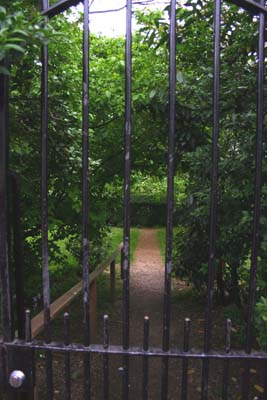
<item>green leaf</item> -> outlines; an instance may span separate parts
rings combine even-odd
[[[179,83],[184,83],[184,77],[181,71],[178,71],[176,75],[176,78]]]
[[[149,95],[150,99],[154,98],[156,94],[157,93],[155,89],[151,90],[151,91]]]
[[[12,50],[20,52],[20,53],[24,53],[25,51],[26,50],[22,47],[18,45],[14,44],[6,44],[5,47],[6,50]]]

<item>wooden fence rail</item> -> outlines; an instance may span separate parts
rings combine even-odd
[[[93,338],[96,332],[96,321],[97,295],[97,291],[96,280],[103,272],[110,265],[110,281],[111,301],[113,302],[115,299],[115,260],[118,254],[121,253],[121,258],[122,256],[123,243],[121,243],[110,256],[96,267],[96,269],[89,275],[90,287],[90,310],[91,332]],[[82,280],[74,286],[53,302],[50,306],[50,310],[51,320],[55,319],[55,317],[65,309],[82,291]],[[31,321],[32,335],[33,338],[37,336],[44,328],[44,312],[42,311],[34,317]]]

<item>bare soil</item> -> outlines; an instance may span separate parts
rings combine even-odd
[[[164,265],[154,229],[143,229],[135,253],[130,272],[130,344],[141,346],[143,341],[143,321],[145,315],[150,317],[150,346],[162,347],[162,319],[164,284]],[[185,318],[191,318],[191,325],[190,344],[191,348],[203,349],[204,323],[204,310],[206,299],[195,296],[185,283],[173,278],[172,287],[171,328],[170,332],[171,346],[183,346],[183,324]],[[122,343],[122,300],[118,298],[110,312],[110,306],[105,309],[101,308],[98,313],[97,333],[95,339],[95,343],[102,343],[103,337],[102,319],[104,313],[109,313],[110,319],[110,334],[111,344],[118,345]],[[142,357],[133,357],[130,361],[130,400],[142,400]],[[98,400],[103,399],[103,357],[94,355],[91,358],[91,370],[92,400]],[[202,365],[200,361],[189,361],[188,380],[188,400],[200,399]],[[149,362],[149,400],[156,400],[161,398],[161,359],[151,358]],[[213,400],[221,398],[222,388],[223,361],[211,361],[210,366],[209,391],[208,399]],[[71,357],[72,375],[72,399],[76,400],[83,399],[83,358],[75,355]],[[168,399],[173,400],[181,397],[181,388],[182,366],[180,360],[169,360],[169,390]],[[120,368],[122,364],[121,358],[113,355],[110,359],[110,400],[121,400],[121,377]],[[59,355],[53,355],[54,379],[54,396],[55,400],[66,398],[64,390],[64,357]],[[224,313],[222,307],[216,307],[213,313],[213,335],[212,344],[214,349],[223,348],[224,344]],[[82,304],[80,298],[70,306],[69,312],[72,317],[71,334],[73,342],[82,342]],[[240,393],[242,366],[239,362],[232,362],[230,366],[228,399],[241,399]],[[45,370],[42,355],[38,355],[37,370],[37,385],[39,389],[41,399],[45,399]],[[260,399],[262,394],[255,389],[254,385],[258,385],[258,368],[251,364],[252,388],[251,400],[256,394]],[[63,341],[62,318],[54,322],[54,340]]]

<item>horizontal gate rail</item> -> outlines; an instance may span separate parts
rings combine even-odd
[[[267,352],[253,351],[253,331],[256,278],[260,231],[263,119],[265,27],[267,12],[264,1],[242,0],[225,0],[246,10],[254,15],[259,15],[257,135],[255,166],[255,194],[247,326],[246,344],[244,350],[233,350],[231,344],[231,320],[226,320],[225,349],[218,351],[212,350],[213,317],[212,313],[216,258],[218,162],[219,136],[221,38],[220,33],[222,0],[214,0],[213,95],[212,163],[211,174],[209,252],[208,267],[208,286],[205,319],[204,346],[198,350],[191,348],[190,337],[191,321],[187,318],[184,322],[183,347],[170,347],[171,331],[171,288],[173,221],[173,186],[175,154],[175,138],[178,133],[175,125],[176,117],[176,41],[177,32],[176,11],[176,0],[170,0],[169,43],[169,105],[168,180],[165,275],[162,338],[162,348],[149,346],[149,316],[144,317],[143,347],[135,347],[131,345],[130,336],[130,229],[132,102],[132,10],[133,0],[125,0],[126,12],[125,67],[124,192],[123,241],[112,254],[91,273],[89,273],[89,125],[89,0],[59,0],[51,6],[49,0],[42,0],[42,14],[46,21],[80,3],[84,5],[83,20],[83,35],[82,122],[82,235],[81,239],[83,276],[81,281],[52,303],[50,303],[50,281],[48,259],[48,149],[47,145],[48,133],[48,44],[42,45],[41,136],[42,140],[41,155],[41,220],[42,244],[43,298],[44,302],[43,311],[32,319],[27,309],[25,316],[25,341],[17,337],[14,341],[12,314],[12,307],[9,284],[9,260],[7,235],[8,231],[7,208],[8,140],[8,76],[0,76],[0,271],[3,323],[3,337],[0,341],[0,354],[4,355],[0,361],[0,376],[3,362],[7,365],[6,377],[14,367],[23,369],[23,363],[15,353],[30,354],[28,370],[33,378],[28,380],[33,387],[35,367],[34,351],[45,351],[46,398],[50,400],[54,399],[53,378],[53,353],[63,353],[65,364],[65,399],[71,400],[71,382],[70,353],[77,353],[83,355],[83,399],[91,400],[91,353],[103,355],[104,400],[109,400],[109,356],[116,355],[122,356],[122,375],[121,399],[129,400],[130,365],[129,358],[139,356],[143,362],[142,400],[147,400],[149,395],[149,357],[158,357],[162,360],[161,377],[161,400],[168,400],[169,358],[181,359],[181,399],[188,400],[188,371],[189,361],[193,359],[202,359],[201,400],[209,400],[209,382],[210,360],[217,360],[222,362],[222,398],[227,400],[231,360],[239,360],[243,362],[244,368],[242,379],[242,400],[248,400],[250,387],[249,371],[251,360],[259,360],[266,368],[267,360]],[[94,313],[96,309],[96,279],[110,265],[110,278],[111,300],[115,299],[115,258],[121,251],[121,277],[123,281],[122,320],[122,344],[110,346],[109,317],[105,314],[103,322],[103,344],[92,344],[90,334],[94,325]],[[60,343],[52,341],[50,322],[72,302],[81,292],[83,305],[83,326],[84,336],[83,343],[70,343],[70,314],[64,313],[64,340]],[[43,330],[45,331],[45,340],[33,339]],[[264,386],[264,399],[267,399],[267,384],[265,379]]]
[[[57,15],[62,12],[66,11],[69,7],[78,5],[80,3],[84,1],[82,0],[62,0],[52,5],[46,10],[42,12],[43,15],[48,17],[51,18]],[[258,13],[264,13],[267,17],[267,11],[265,7],[259,3],[256,2],[252,0],[226,0],[230,3],[232,3],[256,15],[260,14]]]
[[[46,16],[50,18],[51,18],[67,10],[72,6],[75,6],[82,2],[80,1],[82,0],[61,0],[56,3],[50,6],[45,10],[42,13],[42,15]]]
[[[57,299],[50,305],[50,317],[52,321],[58,314],[65,310],[68,305],[82,292],[83,284],[82,280],[79,282]],[[90,281],[90,285],[93,285],[97,278],[102,274],[104,270],[114,262],[117,256],[121,251],[123,247],[122,242],[111,255],[96,267],[96,269],[91,273],[89,277]],[[33,338],[37,336],[44,328],[44,311],[42,311],[34,317],[31,321],[31,329]],[[114,278],[111,281],[111,289],[113,289],[111,295],[114,296],[114,280],[115,276],[110,277]],[[111,275],[112,275],[112,269],[111,271]]]
[[[236,5],[256,15],[262,13],[266,15],[267,15],[267,10],[263,5],[252,0],[227,0],[227,1]]]
[[[92,353],[116,355],[137,356],[143,357],[144,355],[153,357],[168,358],[195,359],[205,359],[228,360],[262,360],[266,361],[267,353],[255,351],[248,354],[243,350],[237,351],[216,351],[212,350],[208,353],[202,352],[204,351],[192,350],[186,352],[178,348],[172,347],[169,351],[165,351],[160,348],[154,347],[150,348],[146,351],[142,348],[144,347],[132,346],[126,349],[119,345],[110,345],[106,348],[105,346],[98,344],[92,344],[88,346],[85,346],[79,343],[73,343],[67,346],[59,342],[51,342],[48,344],[42,341],[34,341],[30,343],[20,340],[15,340],[12,342],[3,343],[3,347],[17,349],[29,348],[43,351],[48,350],[57,353]]]

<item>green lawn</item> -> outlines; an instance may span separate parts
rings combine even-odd
[[[165,258],[165,254],[166,238],[166,227],[157,229],[157,237],[160,247],[160,249],[163,259]],[[183,234],[182,233],[184,229],[182,226],[177,226],[179,227],[174,227],[173,232],[173,237],[179,233]]]
[[[110,312],[114,306],[110,301],[110,282],[109,267],[101,275],[97,280],[98,302],[98,311],[101,313],[105,312]],[[111,250],[108,252],[110,253],[115,250],[118,245],[122,242],[123,238],[123,228],[112,227],[108,236],[108,244]],[[140,229],[136,228],[131,228],[130,245],[130,261],[133,261],[134,254],[138,241],[140,233]],[[120,253],[116,259],[116,299],[122,299],[122,282],[120,274]]]
[[[123,240],[123,229],[121,228],[116,227],[112,227],[108,236],[108,243],[112,252]],[[134,252],[137,245],[138,239],[139,239],[140,229],[136,228],[132,228],[130,232],[130,261],[133,261]],[[119,259],[119,255],[116,260],[117,263]]]
[[[82,278],[82,270],[81,263],[72,254],[68,248],[68,244],[69,238],[65,239],[59,240],[54,243],[51,241],[50,246],[56,248],[58,255],[58,259],[50,260],[49,264],[51,285],[51,301],[53,301],[72,287]],[[104,261],[109,255],[113,253],[117,246],[122,242],[123,236],[123,232],[122,228],[112,227],[103,244],[103,255],[99,262]],[[39,269],[39,273],[29,278],[26,290],[29,301],[37,294],[42,293],[41,266]],[[104,273],[98,278],[100,290],[102,286],[104,295],[105,289],[108,294],[109,280],[109,268],[107,267]],[[134,254],[138,239],[140,230],[134,227],[131,231],[131,245],[130,249],[132,262]],[[115,260],[118,265],[118,271],[117,275],[119,275],[120,253]],[[39,312],[42,307],[42,303],[37,307],[36,312]],[[118,280],[118,288],[120,287],[120,283]],[[26,240],[31,241],[32,237]]]

